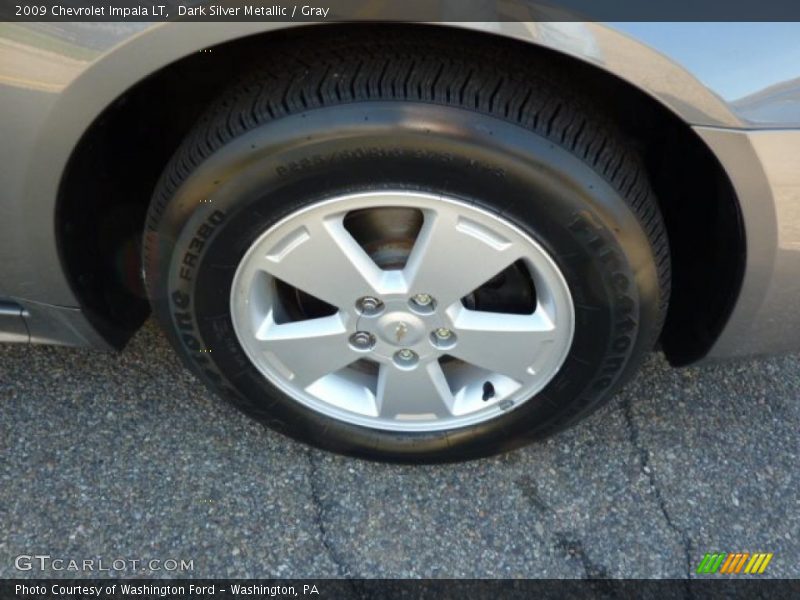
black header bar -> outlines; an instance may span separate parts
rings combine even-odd
[[[460,0],[309,0],[301,2],[274,0],[0,0],[0,21],[27,22],[140,22],[187,21],[216,22],[279,21],[317,22],[362,21],[462,22],[491,21],[533,22],[540,21],[800,21],[800,1],[796,0]]]

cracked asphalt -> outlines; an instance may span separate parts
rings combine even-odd
[[[13,566],[17,555],[40,554],[69,559],[192,559],[193,570],[175,575],[198,577],[644,577],[691,577],[704,552],[774,552],[767,576],[800,577],[800,444],[800,356],[787,356],[700,368],[671,370],[660,355],[652,355],[639,375],[608,406],[583,423],[543,443],[491,459],[447,466],[399,466],[359,461],[313,450],[263,428],[213,396],[181,365],[157,328],[149,322],[120,355],[68,348],[0,346],[0,577],[42,575],[36,571],[18,572]],[[162,572],[110,572],[111,575],[164,576]],[[76,575],[47,569],[45,576]]]

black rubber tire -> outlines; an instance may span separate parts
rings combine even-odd
[[[596,409],[633,371],[658,339],[667,308],[670,279],[669,249],[662,218],[640,160],[610,122],[566,81],[537,62],[524,62],[493,44],[458,44],[427,33],[411,39],[387,34],[370,39],[330,39],[312,46],[285,43],[270,50],[270,68],[254,72],[222,96],[200,121],[165,169],[149,209],[144,247],[146,285],[156,315],[182,358],[211,388],[269,427],[322,448],[363,457],[405,461],[462,460],[504,451],[553,433]],[[234,334],[228,306],[232,276],[248,245],[272,224],[296,209],[340,193],[386,187],[425,190],[462,198],[504,215],[548,249],[567,279],[575,305],[576,329],[572,347],[561,370],[539,395],[507,414],[479,425],[445,432],[402,434],[358,427],[314,413],[274,388],[249,361]]]

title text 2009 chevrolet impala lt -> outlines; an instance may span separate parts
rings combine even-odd
[[[567,427],[596,409],[633,374],[648,352],[659,347],[674,366],[800,348],[800,29],[796,24],[574,23],[353,24],[308,25],[265,23],[4,24],[0,30],[0,340],[121,349],[151,311],[188,367],[214,391],[277,431],[333,451],[390,460],[460,460],[507,450]]]

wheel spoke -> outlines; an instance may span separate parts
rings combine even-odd
[[[423,293],[433,293],[443,308],[451,305],[504,270],[521,256],[520,252],[511,242],[477,222],[459,216],[453,211],[426,211],[425,219],[404,270],[404,276],[408,284],[410,294]]]
[[[394,418],[399,415],[434,415],[439,418],[450,416],[453,398],[441,367],[437,360],[410,370],[403,370],[389,364],[382,364],[379,371],[377,393],[378,414],[384,418]]]
[[[344,227],[342,217],[310,222],[292,231],[266,249],[261,265],[264,271],[291,285],[328,303],[340,308],[348,307],[358,297],[375,295],[383,273]]]
[[[345,367],[360,358],[359,354],[351,348],[348,342],[348,334],[339,314],[320,318],[281,324],[276,324],[270,312],[260,327],[256,335],[264,352],[273,353],[284,368],[291,372],[290,381],[300,387],[305,388],[322,377]]]
[[[493,372],[503,374],[520,382],[524,382],[536,374],[538,360],[547,355],[549,345],[556,339],[556,328],[548,316],[541,309],[530,315],[523,315],[474,311],[462,307],[453,322],[458,336],[458,344],[447,353],[466,362]]]

